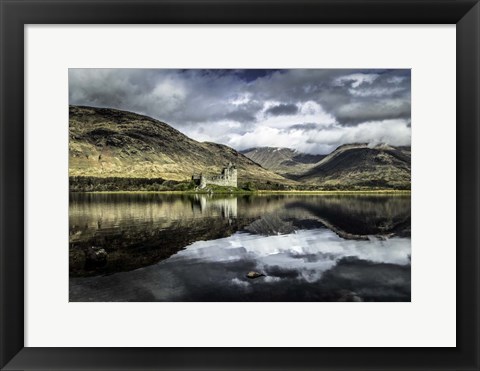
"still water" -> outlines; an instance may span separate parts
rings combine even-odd
[[[410,238],[411,208],[409,196],[380,196],[281,195],[229,196],[144,194],[76,194],[70,194],[70,241],[69,248],[70,270],[70,301],[342,301],[411,301],[411,242]],[[246,278],[251,270],[264,275],[254,279]]]

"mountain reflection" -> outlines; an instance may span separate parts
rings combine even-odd
[[[141,194],[70,194],[70,300],[75,301],[130,301],[399,301],[410,300],[410,198],[401,196],[347,196],[303,195],[233,196]],[[251,270],[263,273],[265,277],[249,280],[245,274]]]

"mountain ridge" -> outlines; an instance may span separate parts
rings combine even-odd
[[[339,147],[323,159],[308,171],[297,178],[301,182],[320,184],[327,186],[344,187],[354,186],[362,187],[410,189],[411,177],[411,148],[406,146],[400,147],[395,147],[383,144],[374,146],[366,144],[354,144],[352,145],[344,145]]]

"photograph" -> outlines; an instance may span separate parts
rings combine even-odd
[[[213,69],[69,68],[68,74],[69,302],[411,302],[411,69]]]

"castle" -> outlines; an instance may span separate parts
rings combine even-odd
[[[198,175],[200,176],[193,175],[192,179],[195,183],[199,189],[204,189],[208,184],[223,186],[237,187],[237,171],[236,166],[230,163],[225,167],[223,168],[221,174],[216,176],[207,177],[202,174]]]

